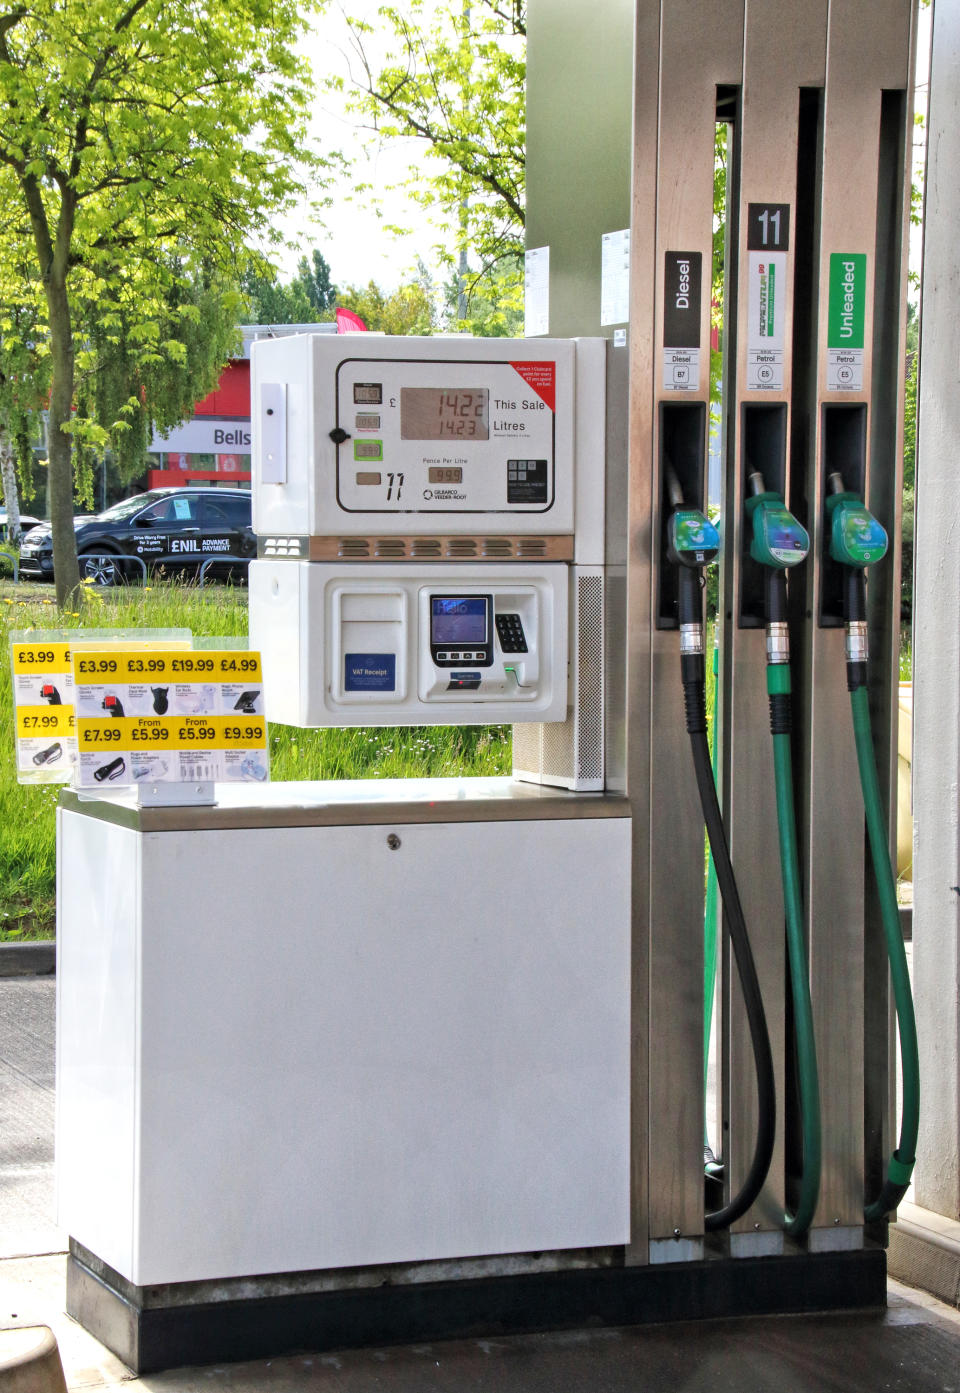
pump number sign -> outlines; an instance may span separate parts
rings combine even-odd
[[[114,784],[213,781],[266,781],[269,771],[267,732],[263,711],[262,674],[259,653],[243,650],[106,650],[75,653],[73,668],[76,695],[77,787],[101,788]]]
[[[784,384],[785,325],[787,302],[787,267],[790,226],[790,204],[749,203],[747,224],[748,278],[747,389],[753,391],[780,391]]]

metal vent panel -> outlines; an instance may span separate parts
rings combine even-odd
[[[578,577],[577,689],[576,706],[578,720],[577,759],[578,777],[585,779],[600,779],[603,771],[603,685],[603,583],[601,577],[589,575]]]

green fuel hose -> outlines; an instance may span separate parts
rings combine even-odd
[[[822,1163],[821,1118],[818,1073],[812,1007],[805,942],[794,807],[790,724],[791,681],[789,664],[770,664],[767,668],[767,688],[770,699],[777,814],[789,968],[792,998],[802,1129],[802,1173],[796,1211],[785,1213],[784,1228],[796,1238],[805,1234],[814,1217],[818,1201]]]
[[[855,742],[865,810],[868,839],[889,962],[900,1040],[903,1094],[899,1144],[889,1160],[887,1174],[879,1196],[865,1208],[865,1218],[870,1222],[881,1220],[897,1206],[907,1191],[915,1162],[919,1120],[919,1059],[915,1016],[906,958],[900,926],[898,904],[876,767],[870,719],[868,690],[865,685],[856,685],[850,691]]]

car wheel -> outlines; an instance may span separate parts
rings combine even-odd
[[[122,583],[124,577],[121,563],[112,556],[106,553],[92,552],[79,556],[81,579],[103,586],[113,586]]]

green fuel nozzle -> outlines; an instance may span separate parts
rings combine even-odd
[[[886,531],[877,519],[871,514],[857,494],[845,490],[840,475],[834,471],[828,478],[829,493],[826,504],[830,530],[829,555],[837,564],[860,569],[882,559],[887,552],[888,540]]]
[[[762,473],[753,469],[748,476],[751,495],[746,501],[747,516],[752,528],[750,557],[766,570],[765,597],[768,666],[785,666],[789,664],[789,641],[787,614],[785,571],[803,561],[809,552],[809,535],[785,505],[782,494],[766,489]]]
[[[767,568],[786,569],[801,563],[807,556],[809,549],[809,537],[806,531],[786,507],[781,493],[766,490],[762,474],[754,469],[749,476],[751,495],[746,502],[746,511],[752,526],[750,556],[759,564]]]
[[[868,651],[865,578],[865,567],[883,558],[887,551],[888,539],[885,529],[865,506],[857,494],[844,489],[842,477],[835,471],[828,476],[827,516],[830,528],[829,554],[832,560],[844,568],[843,600],[846,629],[846,653],[848,686],[851,691],[866,684]]]

